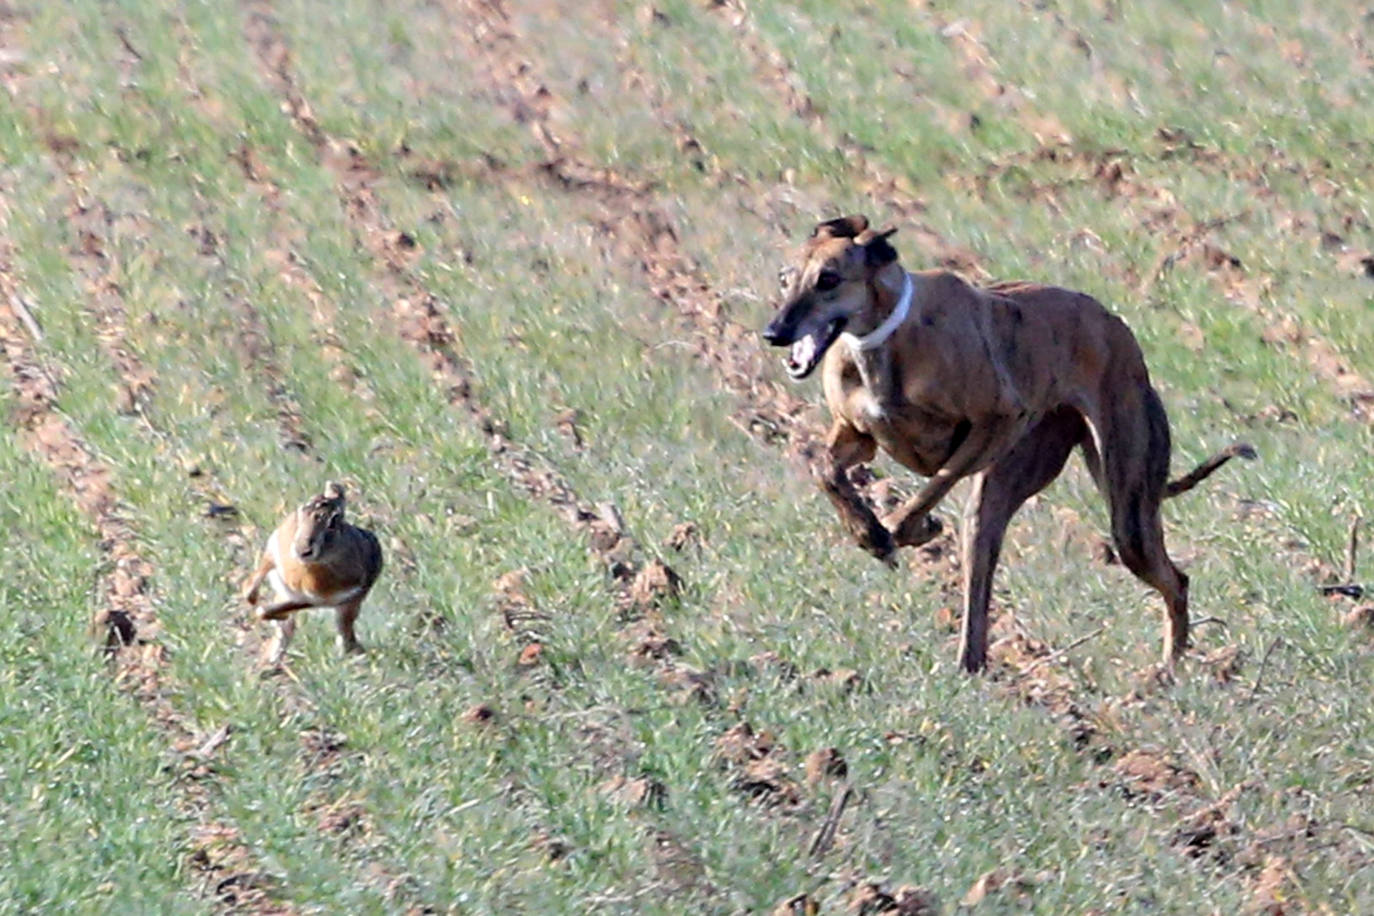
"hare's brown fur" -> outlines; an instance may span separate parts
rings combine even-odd
[[[345,496],[342,486],[330,482],[320,496],[316,496],[287,515],[269,537],[256,570],[243,587],[244,600],[255,607],[257,619],[279,621],[278,632],[271,654],[273,663],[280,662],[295,631],[295,612],[309,608],[334,606],[340,643],[345,653],[362,651],[354,627],[363,602],[380,574],[383,562],[379,540],[369,531],[344,520]],[[265,583],[272,591],[271,603],[259,603]]]

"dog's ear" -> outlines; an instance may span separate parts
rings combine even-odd
[[[878,232],[867,232],[857,239],[858,244],[863,248],[867,265],[874,268],[882,267],[897,260],[898,254],[894,247],[886,240],[897,231],[896,226],[890,226]]]
[[[836,238],[855,238],[869,227],[869,220],[864,215],[853,215],[846,217],[842,217],[820,222],[811,233],[813,238],[829,237]]]

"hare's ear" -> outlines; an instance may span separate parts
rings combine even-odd
[[[866,263],[871,267],[877,268],[884,266],[897,260],[898,254],[895,248],[886,240],[898,231],[895,226],[890,226],[880,231],[872,233],[865,233],[864,237],[857,240],[864,250]]]
[[[813,231],[812,238],[830,237],[835,238],[855,238],[869,227],[869,220],[863,215],[853,215],[824,221],[818,224]]]

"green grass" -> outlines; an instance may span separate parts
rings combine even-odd
[[[862,190],[875,177],[897,177],[923,201],[920,219],[1000,276],[1029,276],[1091,291],[1132,324],[1172,415],[1177,469],[1243,437],[1263,455],[1168,507],[1169,541],[1193,580],[1200,650],[1239,649],[1240,673],[1221,686],[1197,663],[1177,686],[1149,687],[1162,613],[1152,592],[1095,558],[1106,514],[1080,465],[1017,517],[996,586],[998,608],[1051,648],[1106,627],[1049,670],[1097,738],[1079,749],[1058,703],[1025,702],[1008,678],[958,677],[951,635],[935,619],[959,594],[916,563],[890,574],[845,542],[827,507],[792,463],[730,421],[742,404],[694,354],[695,329],[649,291],[634,251],[607,244],[600,202],[539,178],[544,152],[467,46],[464,4],[282,1],[271,10],[297,86],[326,134],[354,144],[377,170],[363,218],[342,201],[336,175],[292,122],[244,34],[248,10],[225,4],[94,4],[26,7],[16,23],[16,117],[0,123],[5,268],[44,328],[39,354],[61,380],[57,408],[103,462],[153,577],[167,699],[198,732],[233,727],[196,796],[178,780],[171,739],[113,677],[84,634],[104,568],[93,526],[15,429],[0,437],[0,470],[11,483],[0,618],[7,626],[0,818],[15,849],[0,872],[0,908],[199,912],[212,904],[192,858],[196,820],[233,826],[276,899],[312,912],[393,912],[420,905],[464,912],[762,912],[805,890],[839,913],[852,880],[925,885],[950,912],[982,873],[1005,866],[1033,879],[1022,905],[1036,912],[1242,910],[1269,854],[1285,859],[1284,899],[1305,911],[1370,909],[1368,640],[1315,592],[1315,563],[1340,568],[1350,516],[1368,512],[1371,431],[1301,347],[1262,342],[1267,328],[1288,316],[1370,379],[1371,282],[1338,267],[1322,231],[1369,249],[1368,87],[1350,37],[1358,15],[1308,5],[1197,13],[1162,2],[1104,17],[1099,5],[876,7],[859,14],[820,2],[752,9],[746,26],[817,107],[820,128],[791,114],[724,13],[674,1],[650,18],[635,6],[511,5],[520,54],[555,96],[550,125],[573,153],[642,181],[736,322],[763,325],[778,260],[819,214],[888,207]],[[682,649],[669,663],[641,662],[604,565],[549,503],[516,487],[395,326],[391,304],[403,289],[371,252],[370,232],[408,232],[419,247],[406,281],[434,296],[484,403],[539,466],[555,468],[585,503],[615,502],[646,557],[684,519],[701,527],[701,547],[666,556],[687,586],[650,619]],[[334,477],[350,482],[357,517],[380,535],[389,564],[359,623],[367,657],[341,660],[325,614],[304,620],[287,676],[261,677],[242,639],[236,590],[276,518]],[[739,721],[772,734],[799,804],[771,806],[741,794],[715,742]],[[1141,278],[1199,222],[1239,214],[1206,239],[1240,258],[1259,295],[1247,305],[1199,260],[1183,260],[1141,292]],[[837,790],[804,784],[802,758],[825,746],[841,750],[855,791],[830,854],[813,864],[806,851]],[[519,568],[539,612],[540,664],[519,667],[520,639],[503,626],[493,580]],[[1113,769],[1132,750],[1161,752],[1198,775],[1195,789],[1150,798]],[[1123,151],[1126,190],[1093,180],[1093,165],[1032,157],[1053,122],[1084,152]],[[1212,848],[1190,857],[1174,835],[1189,817],[1244,783]],[[155,377],[140,414],[123,414],[114,370],[122,351]],[[988,97],[958,44],[960,19],[1014,97]],[[615,775],[662,784],[663,803],[637,807],[603,790]],[[94,227],[103,257],[80,257],[75,207],[109,211]],[[281,409],[297,410],[309,453],[282,447]],[[706,677],[707,703],[672,685],[665,667]],[[707,153],[699,169],[663,124],[687,129]],[[859,672],[854,690],[813,678],[819,668]],[[580,449],[553,422],[567,408],[579,412]],[[123,336],[102,332],[97,309],[113,301]],[[440,188],[413,178],[418,163],[448,168]],[[210,499],[238,506],[239,521],[206,518]],[[1177,151],[1159,129],[1182,130],[1203,149]],[[497,711],[487,727],[463,718],[479,702]],[[255,181],[234,158],[245,148],[259,166]],[[1017,906],[1006,890],[980,909]]]
[[[0,590],[0,605],[9,635],[2,650],[4,702],[0,723],[7,737],[0,749],[0,821],[13,846],[0,878],[0,898],[8,908],[31,912],[62,908],[93,912],[119,905],[156,911],[160,902],[180,897],[186,879],[175,851],[184,821],[167,766],[170,756],[152,725],[114,685],[108,670],[87,632],[98,560],[94,531],[61,496],[47,470],[27,455],[8,430],[0,440],[0,469],[15,495],[0,511],[9,535],[3,553],[7,574]]]

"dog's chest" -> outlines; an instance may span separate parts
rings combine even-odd
[[[826,378],[827,397],[833,411],[841,415],[856,429],[873,437],[885,453],[906,467],[924,476],[930,476],[946,461],[961,434],[960,418],[951,418],[927,405],[916,401],[895,384],[894,367],[884,364],[858,366],[856,361],[844,364]]]
[[[957,444],[964,425],[909,405],[895,406],[885,406],[882,416],[869,419],[867,430],[885,453],[904,466],[924,476],[931,476],[942,466]]]

